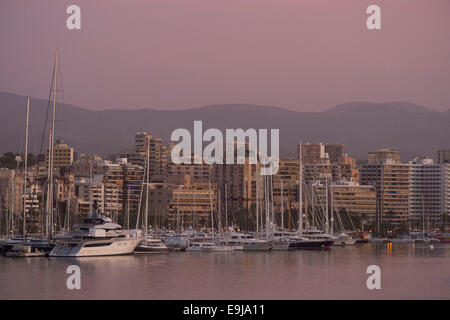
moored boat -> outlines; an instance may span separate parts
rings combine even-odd
[[[138,231],[128,230],[122,230],[121,226],[112,222],[111,219],[98,214],[88,215],[84,220],[83,224],[74,226],[74,231],[69,234],[50,251],[49,257],[76,257],[99,256],[107,256],[132,254],[141,241]]]
[[[17,244],[12,247],[11,250],[5,254],[9,257],[40,257],[47,256],[47,253],[36,248],[33,249],[31,245],[29,245]]]

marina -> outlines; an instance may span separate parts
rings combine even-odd
[[[268,251],[194,252],[174,252],[166,254],[73,258],[24,258],[16,259],[0,256],[0,275],[0,299],[190,299],[269,299],[444,299],[450,296],[450,271],[447,266],[450,262],[450,248],[444,244],[435,245],[434,249],[422,244],[397,245],[393,244],[358,244],[353,246],[333,248],[327,251]],[[374,263],[382,269],[381,290],[371,291],[366,288],[367,277],[366,268]],[[66,267],[75,264],[81,268],[81,290],[66,290]]]

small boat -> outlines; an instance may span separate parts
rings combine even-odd
[[[164,244],[161,239],[152,238],[148,238],[147,241],[143,240],[136,248],[134,252],[136,254],[156,253],[160,253],[169,252],[169,247]]]
[[[289,250],[328,250],[333,245],[334,241],[332,240],[313,240],[298,236],[294,238],[290,238]]]
[[[356,243],[367,243],[369,242],[371,238],[371,234],[366,232],[358,232],[357,235],[358,238]]]
[[[354,245],[357,241],[358,240],[353,238],[348,234],[343,232],[337,235],[337,239],[335,240],[333,245],[338,246],[349,246]]]
[[[47,256],[47,253],[36,248],[34,250],[31,245],[27,245],[17,244],[12,247],[11,250],[5,254],[9,257],[40,257]]]

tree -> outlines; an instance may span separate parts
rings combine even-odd
[[[3,168],[12,169],[16,169],[17,167],[17,162],[15,158],[16,156],[16,154],[11,152],[7,152],[1,157],[0,158],[0,167]]]

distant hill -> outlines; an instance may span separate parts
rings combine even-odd
[[[57,119],[62,121],[57,122],[57,135],[79,152],[90,152],[106,154],[133,148],[134,132],[144,130],[150,132],[168,142],[172,131],[177,128],[184,128],[193,131],[193,120],[203,120],[203,129],[212,128],[224,129],[229,128],[280,128],[281,153],[285,157],[295,157],[296,146],[301,138],[303,142],[337,142],[344,143],[347,154],[360,159],[366,159],[368,151],[376,148],[387,147],[399,149],[405,161],[417,155],[426,155],[435,157],[437,149],[450,146],[450,111],[439,112],[406,102],[394,102],[378,104],[365,102],[353,102],[337,106],[324,112],[297,112],[276,106],[260,106],[244,104],[224,105],[213,105],[186,110],[168,111],[147,109],[131,110],[114,110],[94,111],[71,105],[57,105]],[[23,150],[24,133],[25,97],[9,93],[0,93],[0,152]],[[31,98],[30,133],[30,152],[39,152],[45,116],[47,108],[47,101]],[[48,135],[44,140],[44,146],[48,145]]]

